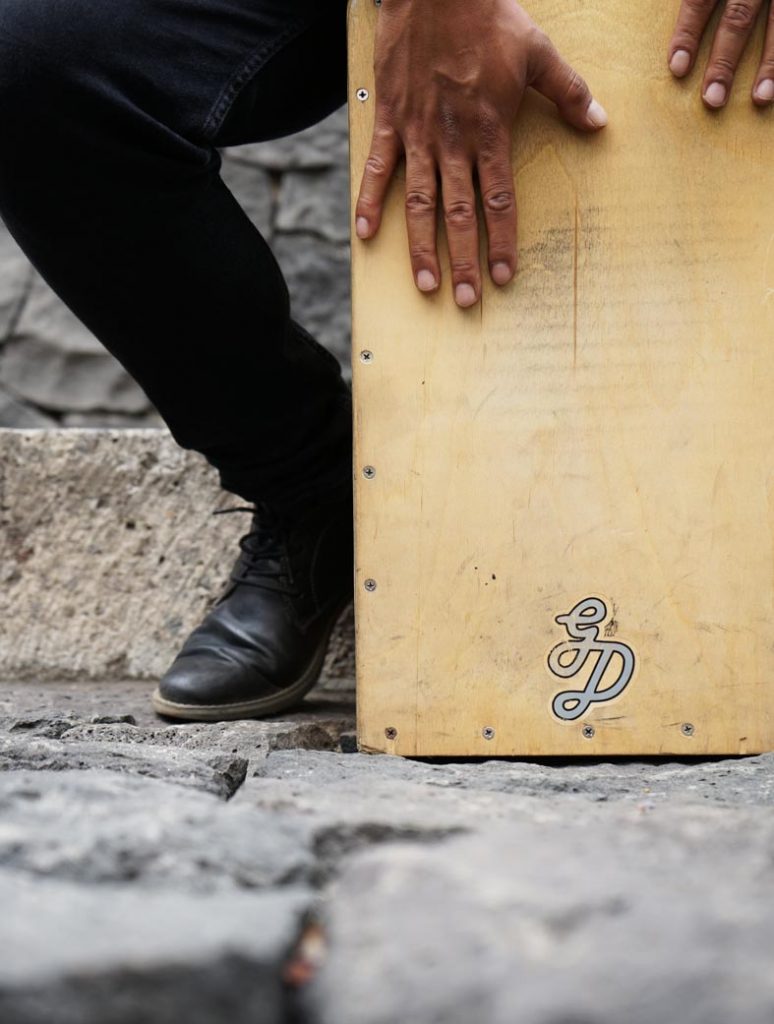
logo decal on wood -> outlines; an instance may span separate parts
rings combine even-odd
[[[555,646],[548,655],[548,668],[557,677],[568,680],[577,676],[592,658],[591,669],[585,685],[582,689],[562,691],[555,698],[552,705],[555,716],[566,721],[574,721],[583,716],[593,704],[609,701],[623,692],[631,680],[635,666],[634,652],[628,645],[619,641],[600,638],[600,626],[609,615],[605,601],[592,597],[579,602],[569,613],[557,616],[555,621],[564,626],[570,639]],[[617,674],[610,682],[606,682],[616,670]]]

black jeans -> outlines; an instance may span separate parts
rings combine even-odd
[[[219,470],[224,487],[248,499],[294,508],[351,485],[351,401],[336,360],[291,319],[287,287],[270,249],[221,180],[218,147],[276,138],[315,123],[346,102],[346,0],[0,0],[0,215],[41,275],[142,386],[182,446],[200,451]]]

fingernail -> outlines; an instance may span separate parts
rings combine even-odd
[[[587,110],[587,119],[596,127],[605,127],[608,123],[608,116],[605,110],[599,102],[593,99]]]
[[[361,216],[356,218],[356,232],[359,238],[363,238],[367,237],[369,230],[369,221],[364,217]]]
[[[726,100],[727,92],[726,86],[719,82],[712,82],[706,90],[703,98],[708,105],[718,108],[723,106]]]
[[[755,98],[764,102],[770,102],[774,101],[774,80],[767,79],[760,82],[756,87],[754,93]]]
[[[498,261],[491,266],[491,275],[494,282],[499,285],[504,285],[508,283],[512,277],[510,266],[506,262]]]
[[[417,273],[416,282],[419,289],[424,292],[428,292],[434,290],[437,286],[437,282],[434,274],[430,271],[426,269],[422,269]]]
[[[673,55],[670,61],[669,66],[672,73],[679,77],[684,76],[689,70],[691,62],[691,56],[689,52],[680,48]]]
[[[458,305],[462,307],[467,307],[473,305],[476,301],[476,294],[474,288],[469,284],[458,284],[455,290],[455,298]]]

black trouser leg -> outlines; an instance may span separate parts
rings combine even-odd
[[[336,362],[291,321],[287,290],[273,254],[220,179],[217,146],[274,138],[319,120],[346,100],[345,0],[187,0],[0,0],[0,214],[35,266],[67,304],[142,385],[181,445],[200,451],[219,469],[224,486],[248,499],[290,506],[350,481],[351,421],[349,395]]]

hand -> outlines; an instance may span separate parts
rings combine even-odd
[[[715,109],[724,107],[729,98],[735,74],[746,46],[762,9],[766,8],[768,25],[763,55],[752,93],[753,102],[760,106],[766,106],[774,102],[774,5],[770,6],[769,0],[723,0],[724,9],[714,39],[702,86],[702,98],[707,107]],[[669,65],[672,72],[678,79],[686,76],[694,66],[699,46],[711,16],[717,5],[717,0],[682,0],[676,27],[669,47]]]
[[[386,193],[400,157],[406,157],[406,214],[411,264],[417,287],[424,292],[436,291],[441,279],[436,240],[436,214],[440,182],[455,299],[462,308],[474,305],[482,294],[474,174],[478,177],[488,238],[488,260],[491,279],[500,286],[511,280],[516,268],[516,210],[511,162],[512,128],[527,85],[554,101],[565,120],[580,130],[594,131],[607,124],[607,115],[583,81],[514,0],[383,0],[379,13],[375,55],[376,91],[375,128],[356,207],[356,233],[360,239],[371,239],[379,228]]]

